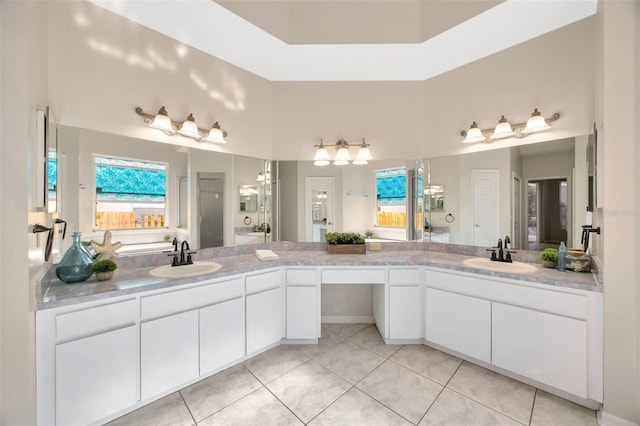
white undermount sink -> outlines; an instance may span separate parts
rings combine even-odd
[[[177,266],[165,265],[154,269],[149,272],[151,276],[167,278],[184,278],[213,273],[220,269],[221,265],[214,262],[198,261],[188,265]]]
[[[496,272],[519,273],[529,273],[537,271],[536,267],[530,264],[519,262],[508,263],[506,262],[492,261],[486,258],[473,258],[471,259],[466,259],[463,263],[468,266]]]

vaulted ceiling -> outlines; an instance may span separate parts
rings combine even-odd
[[[87,0],[271,81],[416,81],[425,80],[567,25],[595,14],[598,0],[405,0],[220,0],[216,2],[209,0],[159,0],[137,1],[113,0]]]

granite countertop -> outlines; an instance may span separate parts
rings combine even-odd
[[[217,272],[210,274],[178,279],[151,277],[148,272],[156,267],[122,268],[117,271],[112,280],[104,281],[97,281],[94,276],[82,283],[66,284],[55,278],[55,264],[44,277],[36,305],[36,311],[141,292],[171,287],[248,272],[283,266],[427,266],[536,283],[597,292],[602,292],[602,288],[592,273],[559,272],[553,269],[547,269],[538,264],[534,264],[537,270],[532,273],[507,273],[484,270],[464,265],[463,260],[477,256],[468,256],[419,250],[411,251],[393,251],[369,252],[365,255],[350,255],[328,254],[324,251],[275,251],[279,256],[279,260],[262,262],[253,253],[222,257],[197,256],[196,260],[217,262],[222,266]]]

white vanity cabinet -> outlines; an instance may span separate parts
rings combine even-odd
[[[485,362],[491,362],[491,302],[483,299],[433,288],[426,288],[426,307],[425,340]]]
[[[547,286],[531,282],[459,272],[436,270],[427,270],[425,340],[477,360],[504,371],[515,373],[516,377],[537,386],[546,386],[588,401],[602,402],[602,294],[563,287]]]
[[[320,275],[319,270],[312,268],[288,268],[285,270],[286,296],[286,338],[289,340],[317,340],[320,332],[320,325],[319,308],[320,302],[319,295],[320,291],[319,280]]]
[[[492,312],[492,363],[498,366],[583,398],[587,398],[587,321],[499,303],[493,303]]]
[[[199,373],[198,356],[198,314],[196,310],[185,312],[150,321],[141,323],[141,396],[143,400],[166,391],[198,377]]]
[[[244,300],[241,296],[234,299],[219,303],[199,310],[199,319],[200,327],[199,331],[200,351],[200,374],[218,370],[245,356],[245,323]]]
[[[419,267],[412,267],[410,268],[390,268],[388,271],[388,310],[389,314],[388,329],[388,338],[392,340],[414,340],[423,338],[423,319],[422,296],[424,277],[424,269]]]
[[[39,311],[36,324],[37,330],[38,407],[37,416],[38,424],[82,425],[97,421],[113,412],[127,408],[138,401],[137,375],[138,367],[137,303],[135,299],[121,300],[61,308],[57,310]]]
[[[246,304],[246,353],[249,355],[262,349],[279,343],[284,335],[283,314],[282,273],[281,269],[277,269],[245,276]]]

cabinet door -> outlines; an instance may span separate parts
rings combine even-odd
[[[587,321],[574,319],[494,302],[492,310],[492,364],[504,368],[583,398],[587,398]]]
[[[198,347],[198,311],[194,310],[147,322],[141,324],[141,391],[143,399],[159,394],[195,378],[199,376]]]
[[[422,325],[420,295],[420,287],[416,286],[391,286],[389,289],[389,337],[392,339],[417,339],[421,338]]]
[[[245,352],[245,323],[244,302],[243,298],[239,298],[200,309],[200,319],[200,374],[218,369],[244,356]]]
[[[426,292],[426,321],[425,336],[426,340],[485,362],[491,362],[491,301],[430,288],[429,287]]]
[[[135,325],[62,344],[56,345],[56,424],[63,425],[89,424],[132,405],[137,402],[137,334]]]
[[[286,292],[286,337],[289,339],[314,339],[318,338],[317,331],[318,327],[317,308],[318,303],[317,296],[317,287],[313,286],[303,287],[287,287]]]
[[[246,318],[247,340],[247,355],[280,341],[282,337],[282,298],[280,288],[276,288],[255,294],[246,297]]]

